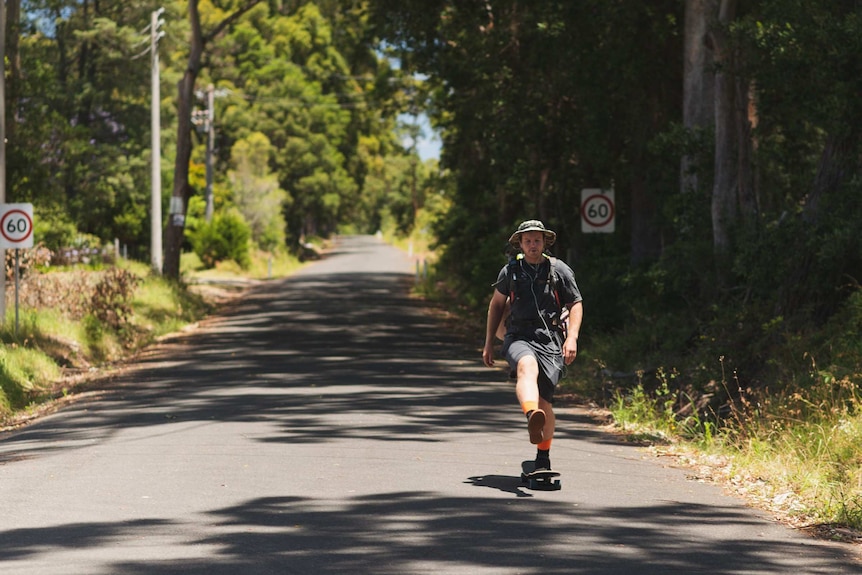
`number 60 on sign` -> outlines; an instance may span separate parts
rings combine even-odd
[[[0,204],[0,248],[33,248],[33,206],[29,203],[14,203],[12,204]]]
[[[590,189],[581,189],[581,204],[580,208],[583,233],[611,233],[615,231],[615,217],[614,190]]]

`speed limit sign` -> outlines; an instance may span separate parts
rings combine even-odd
[[[582,232],[587,233],[611,233],[615,231],[615,213],[614,190],[590,189],[581,189],[581,208]]]
[[[14,203],[12,204],[0,204],[0,248],[33,248],[33,206],[29,203]]]

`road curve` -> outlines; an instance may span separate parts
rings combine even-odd
[[[821,574],[862,573],[849,547],[815,541],[773,521],[713,486],[686,479],[686,471],[666,467],[598,429],[577,410],[560,410],[551,461],[563,475],[561,491],[531,491],[519,482],[521,462],[535,455],[505,372],[483,367],[480,352],[455,338],[408,293],[415,265],[402,253],[370,236],[343,237],[329,256],[287,279],[263,283],[198,330],[162,346],[104,385],[103,394],[75,403],[0,440],[0,574],[194,574],[569,574]]]

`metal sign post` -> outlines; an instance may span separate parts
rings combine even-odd
[[[33,205],[28,203],[20,203],[10,204],[0,203],[0,249],[15,249],[15,335],[17,339],[19,324],[19,273],[20,259],[19,248],[33,248]],[[5,278],[5,268],[3,274]]]
[[[15,286],[15,328],[14,333],[17,340],[19,329],[19,279],[20,275],[19,271],[20,265],[20,260],[19,258],[20,250],[16,248],[15,251],[15,270],[14,274]]]

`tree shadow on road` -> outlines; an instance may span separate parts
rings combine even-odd
[[[435,442],[442,432],[469,433],[509,425],[511,412],[517,409],[513,395],[507,388],[504,370],[483,367],[479,350],[467,350],[462,339],[446,332],[420,301],[407,296],[410,278],[404,274],[362,273],[349,275],[310,275],[260,286],[201,331],[179,338],[139,361],[133,368],[102,383],[100,400],[69,408],[62,424],[34,426],[11,436],[0,450],[0,459],[23,456],[12,446],[26,440],[28,456],[57,447],[52,441],[62,439],[64,448],[110,438],[113,431],[136,426],[157,426],[186,421],[274,421],[281,431],[260,441],[294,443],[318,443],[348,438]],[[398,420],[341,427],[332,425],[331,414],[391,413]],[[616,439],[582,424],[568,432],[564,426],[567,415],[561,415],[559,438],[571,432],[603,442]]]
[[[860,570],[798,540],[787,541],[692,538],[689,533],[750,523],[753,518],[733,508],[719,508],[669,502],[658,506],[623,508],[582,505],[562,509],[554,500],[522,499],[515,500],[445,497],[425,492],[396,492],[336,501],[285,496],[253,499],[240,505],[214,510],[201,523],[204,527],[183,531],[184,525],[155,520],[115,523],[89,523],[4,532],[0,563],[29,560],[47,551],[80,549],[114,545],[129,541],[163,541],[165,559],[148,561],[120,560],[106,565],[107,572],[126,575],[179,573],[210,575],[249,573],[476,573],[627,574],[708,573],[716,575],[736,573],[800,573],[834,575]],[[206,558],[189,550],[207,548]],[[800,571],[799,562],[804,556],[806,568]]]

